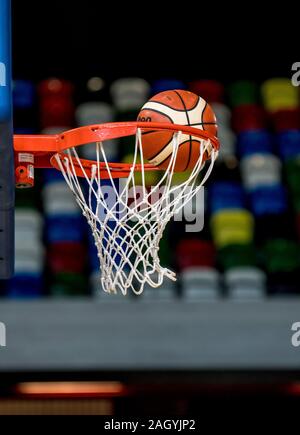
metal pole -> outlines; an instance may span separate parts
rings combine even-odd
[[[11,0],[0,0],[0,279],[5,279],[9,278],[13,275],[14,267],[14,193],[15,189],[14,174],[13,132],[12,116],[11,55]]]

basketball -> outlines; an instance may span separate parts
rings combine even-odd
[[[157,94],[148,101],[142,108],[137,118],[139,122],[155,122],[170,123],[194,127],[204,130],[216,136],[217,134],[217,127],[215,114],[209,104],[201,97],[191,92],[183,90],[168,90]],[[151,164],[167,170],[172,153],[172,142],[174,133],[170,131],[146,131],[141,133],[143,134],[143,154]],[[200,152],[200,139],[195,136],[191,136],[183,134],[180,139],[178,151],[175,164],[174,171],[178,172],[188,170],[192,170],[199,158]],[[206,150],[204,157],[204,161],[208,159],[210,154],[210,150]]]

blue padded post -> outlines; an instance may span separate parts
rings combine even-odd
[[[15,189],[14,172],[13,135],[12,117],[11,56],[11,4],[10,0],[0,0],[0,279],[8,279],[13,275],[14,267],[14,193]]]

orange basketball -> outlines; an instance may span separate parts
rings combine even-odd
[[[184,125],[205,130],[216,136],[217,134],[217,127],[215,114],[208,103],[201,97],[191,92],[183,90],[168,90],[160,93],[151,98],[142,108],[138,116],[138,122],[160,122]],[[163,169],[167,169],[172,153],[172,146],[173,132],[149,131],[143,133],[143,154],[150,163]],[[198,160],[200,153],[200,141],[198,137],[183,134],[180,141],[174,169],[176,172],[188,170],[192,170]],[[207,152],[203,159],[209,158],[209,153]]]

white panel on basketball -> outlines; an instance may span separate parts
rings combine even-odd
[[[173,139],[168,145],[163,148],[161,152],[156,155],[153,159],[149,159],[149,163],[153,164],[154,165],[158,165],[162,163],[164,161],[172,154],[173,150]],[[182,134],[181,137],[180,143],[179,145],[184,143],[185,142],[190,141],[190,136]],[[199,143],[199,152],[200,154],[200,149],[201,143],[198,137],[192,136],[192,140]],[[209,156],[211,153],[213,148],[211,144],[207,146],[206,150]]]
[[[158,165],[162,163],[164,161],[172,154],[173,150],[173,139],[168,145],[164,147],[160,153],[156,155],[153,159],[149,159],[149,163],[150,163],[154,165]],[[186,135],[182,135],[181,137],[180,144],[190,140],[190,136]],[[198,141],[200,140],[196,139],[194,139]],[[199,148],[200,150],[200,145]]]
[[[187,125],[189,124],[187,120],[186,110],[180,110],[174,109],[162,103],[153,101],[149,101],[143,106],[141,110],[150,110],[157,111],[164,115],[164,114],[168,116],[174,123],[178,124]],[[199,96],[199,100],[195,107],[189,110],[187,110],[189,118],[190,125],[194,126],[195,124],[198,129],[202,122],[202,113],[207,103]]]
[[[195,107],[189,110],[180,110],[174,109],[166,105],[159,102],[150,101],[145,104],[141,110],[147,110],[162,113],[160,114],[165,115],[171,119],[175,124],[186,125],[190,125],[196,128],[203,129],[202,116],[203,111],[207,103],[200,97]],[[150,164],[159,165],[164,161],[172,154],[173,146],[173,140],[168,145],[164,147],[160,153],[156,155],[153,159],[149,160]],[[183,134],[180,139],[180,144],[192,140],[200,143],[199,138],[195,136],[191,136]],[[186,117],[188,112],[188,118]]]

